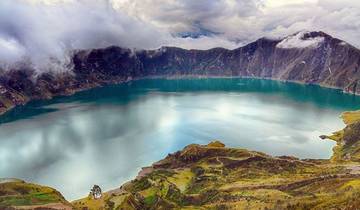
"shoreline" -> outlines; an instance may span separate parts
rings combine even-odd
[[[7,109],[0,110],[0,117],[17,107],[21,106],[25,106],[29,103],[33,101],[40,100],[50,100],[55,97],[64,96],[64,97],[73,95],[77,93],[97,88],[106,87],[104,86],[113,85],[124,84],[129,82],[142,80],[153,79],[178,80],[187,79],[249,79],[264,80],[275,81],[283,83],[287,83],[300,84],[305,86],[312,85],[317,86],[323,88],[337,90],[344,94],[349,95],[356,96],[360,96],[360,93],[352,92],[345,91],[344,89],[339,87],[320,84],[314,83],[307,83],[299,81],[293,80],[283,80],[274,78],[266,77],[261,77],[239,76],[219,76],[213,75],[215,76],[201,75],[176,75],[178,76],[172,75],[168,76],[160,75],[156,75],[152,76],[146,76],[142,77],[128,78],[125,80],[117,80],[104,82],[104,84],[94,83],[90,84],[89,86],[77,89],[71,89],[69,93],[65,93],[53,95],[47,98],[30,98],[20,105],[13,105]]]

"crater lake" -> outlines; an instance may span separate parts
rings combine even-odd
[[[0,177],[14,177],[56,188],[70,200],[82,197],[88,194],[92,186],[96,184],[107,190],[115,188],[136,176],[140,169],[192,143],[205,144],[214,139],[220,140],[230,147],[239,147],[263,152],[273,155],[289,155],[301,158],[330,158],[335,141],[320,140],[319,136],[342,129],[344,125],[339,117],[342,112],[360,109],[360,97],[343,93],[339,90],[324,88],[317,86],[258,79],[220,78],[211,79],[148,79],[135,81],[88,90],[69,96],[62,96],[46,101],[34,101],[24,106],[16,108],[0,117]]]

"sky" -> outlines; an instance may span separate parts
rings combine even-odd
[[[138,49],[152,49],[164,46],[176,46],[189,49],[207,49],[215,47],[222,47],[232,49],[242,46],[261,37],[282,37],[302,30],[317,31],[321,30],[342,39],[355,46],[360,48],[360,1],[347,0],[183,0],[0,0],[0,67],[7,69],[23,63],[30,63],[37,69],[52,69],[61,71],[68,64],[71,53],[76,49],[89,49],[106,47],[112,45]]]

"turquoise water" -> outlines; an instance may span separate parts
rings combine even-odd
[[[37,101],[16,109],[0,117],[0,177],[14,177],[55,187],[63,193],[67,199],[75,199],[87,195],[91,186],[96,183],[106,190],[117,187],[137,174],[141,167],[146,166],[191,143],[205,144],[214,139],[219,139],[229,146],[240,147],[261,151],[274,155],[293,155],[303,158],[329,158],[334,142],[321,140],[317,136],[341,129],[344,125],[338,117],[342,111],[360,109],[360,97],[344,94],[337,90],[297,84],[255,79],[205,79],[163,80],[157,79],[135,81],[129,83],[93,89],[79,93],[69,97],[58,97],[49,101]]]

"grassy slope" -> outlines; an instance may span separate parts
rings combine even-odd
[[[93,205],[93,200],[86,198],[73,202],[74,206],[79,209],[86,207],[90,209],[216,209],[329,209],[334,208],[353,209],[360,206],[358,198],[360,194],[360,174],[357,170],[353,170],[354,162],[350,165],[334,163],[328,160],[302,160],[292,157],[274,157],[261,153],[240,149],[226,148],[220,143],[212,143],[206,146],[196,145],[189,145],[179,152],[170,155],[164,159],[154,164],[151,169],[147,168],[145,173],[118,189],[106,194],[102,200],[97,200],[97,205]]]
[[[337,145],[333,148],[334,154],[331,160],[335,162],[360,162],[360,110],[355,112],[347,112],[343,113],[342,117],[344,122],[346,126],[343,130],[336,132],[332,135],[327,137],[337,142]]]
[[[55,205],[64,209],[71,209],[71,204],[67,202],[59,192],[51,188],[34,184],[29,183],[19,180],[10,180],[5,182],[0,182],[0,209],[7,207],[27,208],[31,209],[35,206],[39,207],[43,206],[47,206],[50,204]]]

